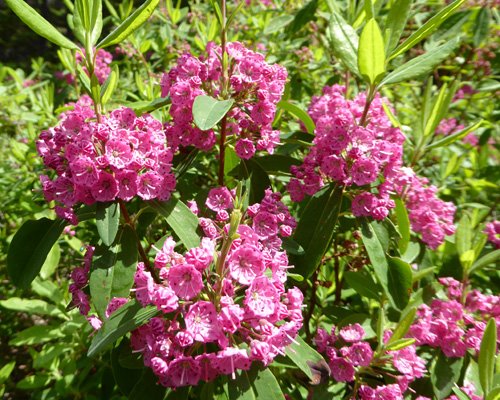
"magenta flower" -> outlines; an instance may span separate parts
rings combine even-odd
[[[231,195],[229,191],[226,187],[222,187],[216,188],[210,190],[208,197],[205,204],[208,208],[212,210],[217,212],[225,210],[232,206],[232,199]]]
[[[357,342],[361,340],[362,340],[365,335],[365,331],[364,330],[359,323],[354,323],[356,324],[350,324],[340,329],[339,334],[340,337],[347,342]]]
[[[194,340],[201,342],[211,342],[216,341],[219,335],[220,331],[218,324],[217,315],[218,315],[214,305],[210,302],[206,301],[199,301],[191,306],[185,318],[186,330],[193,335]]]
[[[169,268],[168,282],[176,295],[185,300],[189,300],[195,297],[200,292],[204,285],[203,285],[201,273],[191,264],[180,264]]]
[[[265,270],[265,266],[262,260],[261,253],[251,246],[247,245],[240,246],[231,254],[227,263],[229,270],[230,276],[238,282],[245,285],[249,285],[255,278],[261,276]]]
[[[349,382],[354,381],[355,370],[352,364],[343,358],[339,357],[332,358],[328,364],[331,370],[331,374],[337,382]]]
[[[250,287],[246,290],[246,294],[244,302],[245,310],[248,314],[257,318],[264,318],[273,314],[276,310],[279,297],[275,286],[270,282],[268,276],[263,275],[252,280]]]

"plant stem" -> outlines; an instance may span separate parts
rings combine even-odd
[[[161,281],[155,272],[151,265],[142,245],[138,235],[132,222],[129,215],[125,205],[122,199],[119,199],[119,203],[121,212],[124,217],[127,224],[131,227],[135,234],[137,238],[138,248],[139,253],[144,264],[146,268],[151,274],[156,284],[161,284]]]

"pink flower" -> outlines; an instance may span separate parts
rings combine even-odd
[[[201,273],[191,264],[181,264],[169,268],[168,282],[177,296],[185,300],[189,300],[196,296],[200,292],[204,285],[203,285]]]
[[[128,302],[129,301],[125,298],[118,298],[114,297],[109,303],[106,309],[105,315],[107,319],[109,316],[119,308]]]
[[[256,250],[253,246],[244,245],[239,247],[231,254],[227,263],[230,272],[230,276],[241,284],[248,285],[257,277],[261,276],[265,269],[260,252]]]
[[[339,357],[335,357],[330,360],[328,364],[331,370],[331,374],[337,382],[349,382],[354,381],[355,370],[352,364],[343,358]]]
[[[263,275],[252,280],[250,287],[245,291],[246,295],[244,300],[245,310],[249,315],[258,318],[262,318],[267,317],[275,313],[279,297],[276,289],[267,276]]]
[[[220,329],[218,325],[217,316],[218,315],[214,305],[210,302],[206,301],[199,301],[191,306],[185,318],[186,328],[188,332],[192,334],[195,340],[201,342],[211,342],[216,341],[219,335]]]
[[[211,189],[205,204],[208,208],[212,210],[217,212],[225,210],[232,206],[232,199],[231,195],[229,191],[226,187],[221,187],[219,188]]]
[[[98,180],[92,187],[92,194],[96,200],[102,202],[111,201],[115,198],[118,193],[118,186],[116,180],[112,174],[105,172],[101,172]]]
[[[359,323],[355,323],[354,325],[350,324],[340,329],[339,334],[340,337],[347,342],[351,342],[353,343],[362,340],[365,335],[365,331],[364,330]]]
[[[239,139],[236,144],[235,146],[235,150],[238,157],[245,159],[249,159],[254,155],[256,150],[252,140],[248,139]]]

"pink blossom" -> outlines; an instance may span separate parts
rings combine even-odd
[[[185,300],[190,300],[198,294],[203,287],[203,284],[201,274],[192,264],[180,264],[170,268],[168,278],[168,282],[177,296]]]

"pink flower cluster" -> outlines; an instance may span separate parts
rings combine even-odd
[[[389,195],[391,173],[402,165],[403,143],[405,139],[399,128],[394,128],[382,107],[382,102],[387,100],[379,97],[375,98],[369,109],[366,127],[359,125],[366,101],[366,94],[362,93],[353,100],[346,100],[344,93],[345,88],[338,84],[331,87],[324,87],[322,97],[313,96],[308,112],[316,124],[314,146],[304,159],[303,165],[299,167],[293,166],[290,171],[294,176],[287,187],[293,201],[301,201],[305,195],[314,195],[324,184],[325,180],[334,181],[349,187],[354,186],[356,195],[352,204],[352,213],[357,216],[371,216],[376,219],[384,219],[388,214],[389,210],[395,206]],[[378,190],[378,196],[370,192],[375,186]],[[387,182],[377,184],[381,175]]]
[[[451,278],[440,278],[439,282],[446,288],[447,300],[434,299],[429,306],[424,304],[417,309],[417,318],[408,331],[407,337],[415,338],[417,346],[429,345],[435,348],[439,347],[447,357],[464,357],[468,349],[472,349],[475,355],[479,352],[482,337],[489,318],[494,318],[500,324],[500,296],[488,296],[475,289],[468,293],[464,306],[460,302],[463,292],[463,284]]]
[[[427,186],[428,180],[424,178],[417,178],[413,170],[402,166],[403,144],[405,138],[400,129],[393,127],[382,106],[388,100],[377,97],[373,100],[368,111],[366,128],[359,125],[366,102],[366,94],[360,94],[353,100],[345,100],[343,85],[334,85],[323,89],[323,97],[313,97],[309,110],[309,114],[316,124],[314,144],[300,167],[292,166],[291,172],[295,177],[290,180],[287,189],[293,201],[301,201],[306,195],[314,195],[324,184],[326,180],[335,181],[350,188],[350,193],[353,197],[351,209],[354,216],[369,216],[379,220],[384,219],[395,205],[390,195],[398,192],[409,210],[412,229],[416,232],[422,232],[423,240],[434,250],[444,241],[444,235],[454,234],[453,217],[455,209],[452,203],[444,203],[436,197],[437,187]]]
[[[256,150],[265,150],[272,154],[279,141],[280,132],[272,129],[271,125],[274,119],[277,104],[281,99],[287,77],[286,69],[276,64],[272,65],[267,64],[263,55],[247,49],[239,42],[227,43],[227,52],[229,59],[228,93],[237,106],[228,113],[227,138],[235,142],[234,146],[237,154],[241,158],[248,159],[253,156]],[[163,97],[170,95],[172,103],[170,111],[173,121],[166,125],[166,132],[169,143],[176,149],[179,145],[186,146],[192,145],[204,151],[209,151],[217,141],[213,130],[202,131],[194,125],[192,110],[194,99],[200,95],[207,95],[216,98],[222,94],[221,82],[222,76],[221,49],[210,41],[207,47],[207,57],[196,58],[186,51],[177,61],[177,65],[164,75],[161,84]]]
[[[145,200],[157,198],[161,201],[167,201],[177,182],[171,171],[172,152],[165,144],[165,135],[160,122],[148,115],[137,118],[132,109],[124,108],[113,110],[109,116],[102,116],[102,124],[93,120],[94,114],[93,110],[82,102],[78,102],[72,110],[63,115],[59,125],[42,132],[37,143],[37,151],[42,158],[45,166],[56,172],[56,177],[52,180],[46,175],[41,175],[43,191],[47,201],[55,200],[68,208],[79,202],[89,205],[95,202],[113,201],[117,198],[127,201],[138,195]],[[58,215],[62,216],[67,208],[60,208]]]
[[[348,325],[338,330],[338,336],[335,332],[334,326],[330,334],[320,327],[314,340],[320,353],[326,353],[329,360],[328,364],[330,368],[332,377],[338,382],[351,382],[355,380],[356,371],[362,367],[377,366],[392,367],[403,375],[397,376],[397,384],[385,386],[379,386],[375,389],[362,385],[359,390],[359,396],[363,399],[386,399],[383,394],[387,392],[397,393],[402,399],[402,395],[407,389],[409,383],[422,376],[426,371],[424,360],[417,355],[415,345],[411,345],[395,351],[385,351],[382,355],[376,356],[369,342],[363,340],[365,332],[361,325],[357,323],[352,325]],[[388,342],[393,332],[389,330],[384,333],[384,343]]]
[[[432,249],[437,249],[444,241],[444,235],[452,235],[455,231],[453,220],[454,214],[456,210],[452,202],[444,202],[436,196],[438,189],[433,185],[428,185],[429,182],[427,178],[418,178],[411,168],[402,167],[398,172],[397,178],[393,180],[394,188],[404,201],[407,209],[411,228],[414,232],[420,232],[422,236],[422,240]]]
[[[112,54],[102,49],[98,49],[96,55],[95,68],[94,72],[98,80],[99,84],[103,84],[110,73],[111,69],[109,66],[113,60]],[[56,76],[60,79],[66,79],[66,82],[70,85],[74,83],[75,77],[70,73],[63,74],[62,72],[58,72]],[[76,54],[76,63],[82,65],[82,69],[90,76],[81,53],[77,51]],[[82,47],[81,52],[85,55],[85,51]]]
[[[277,251],[281,248],[282,242],[279,236],[284,237],[290,236],[297,225],[296,221],[290,214],[288,207],[282,202],[280,193],[274,193],[269,188],[265,192],[265,196],[261,202],[248,207],[246,214],[249,218],[247,222],[251,225],[254,232],[261,241],[270,249]],[[224,222],[230,219],[228,211],[232,208],[233,200],[233,193],[224,187],[211,190],[205,204],[210,210],[217,212],[216,219],[220,222]],[[213,239],[219,236],[219,231],[211,219],[207,218],[200,218],[200,222],[206,236]]]
[[[211,208],[217,210],[217,217],[210,221],[218,234],[216,238],[211,234],[203,238],[199,247],[192,248],[183,255],[174,251],[176,244],[172,237],[166,239],[163,246],[156,255],[154,265],[158,271],[158,280],[153,279],[152,272],[139,262],[135,277],[135,297],[144,306],[152,304],[163,312],[163,316],[153,318],[146,324],[132,332],[132,347],[143,354],[145,365],[152,368],[162,385],[169,387],[196,385],[200,380],[211,381],[221,374],[234,375],[236,370],[248,370],[254,360],[269,365],[277,354],[284,354],[285,347],[292,343],[302,325],[302,311],[303,295],[298,288],[285,289],[286,271],[289,267],[286,251],[280,251],[268,243],[269,238],[279,232],[277,228],[270,231],[267,218],[262,226],[254,221],[260,213],[268,213],[273,216],[278,215],[265,211],[280,202],[272,192],[266,196],[266,202],[253,207],[252,218],[248,212],[241,225],[235,222],[235,216],[242,212],[238,209],[233,211],[228,224],[221,215],[231,208],[232,203],[227,197],[229,190],[212,189],[207,202]],[[236,232],[230,239],[229,232]]]
[[[496,247],[496,248],[500,249],[500,221],[496,220],[490,223],[486,223],[486,229],[482,232],[488,235],[488,236],[487,240],[493,243]]]

